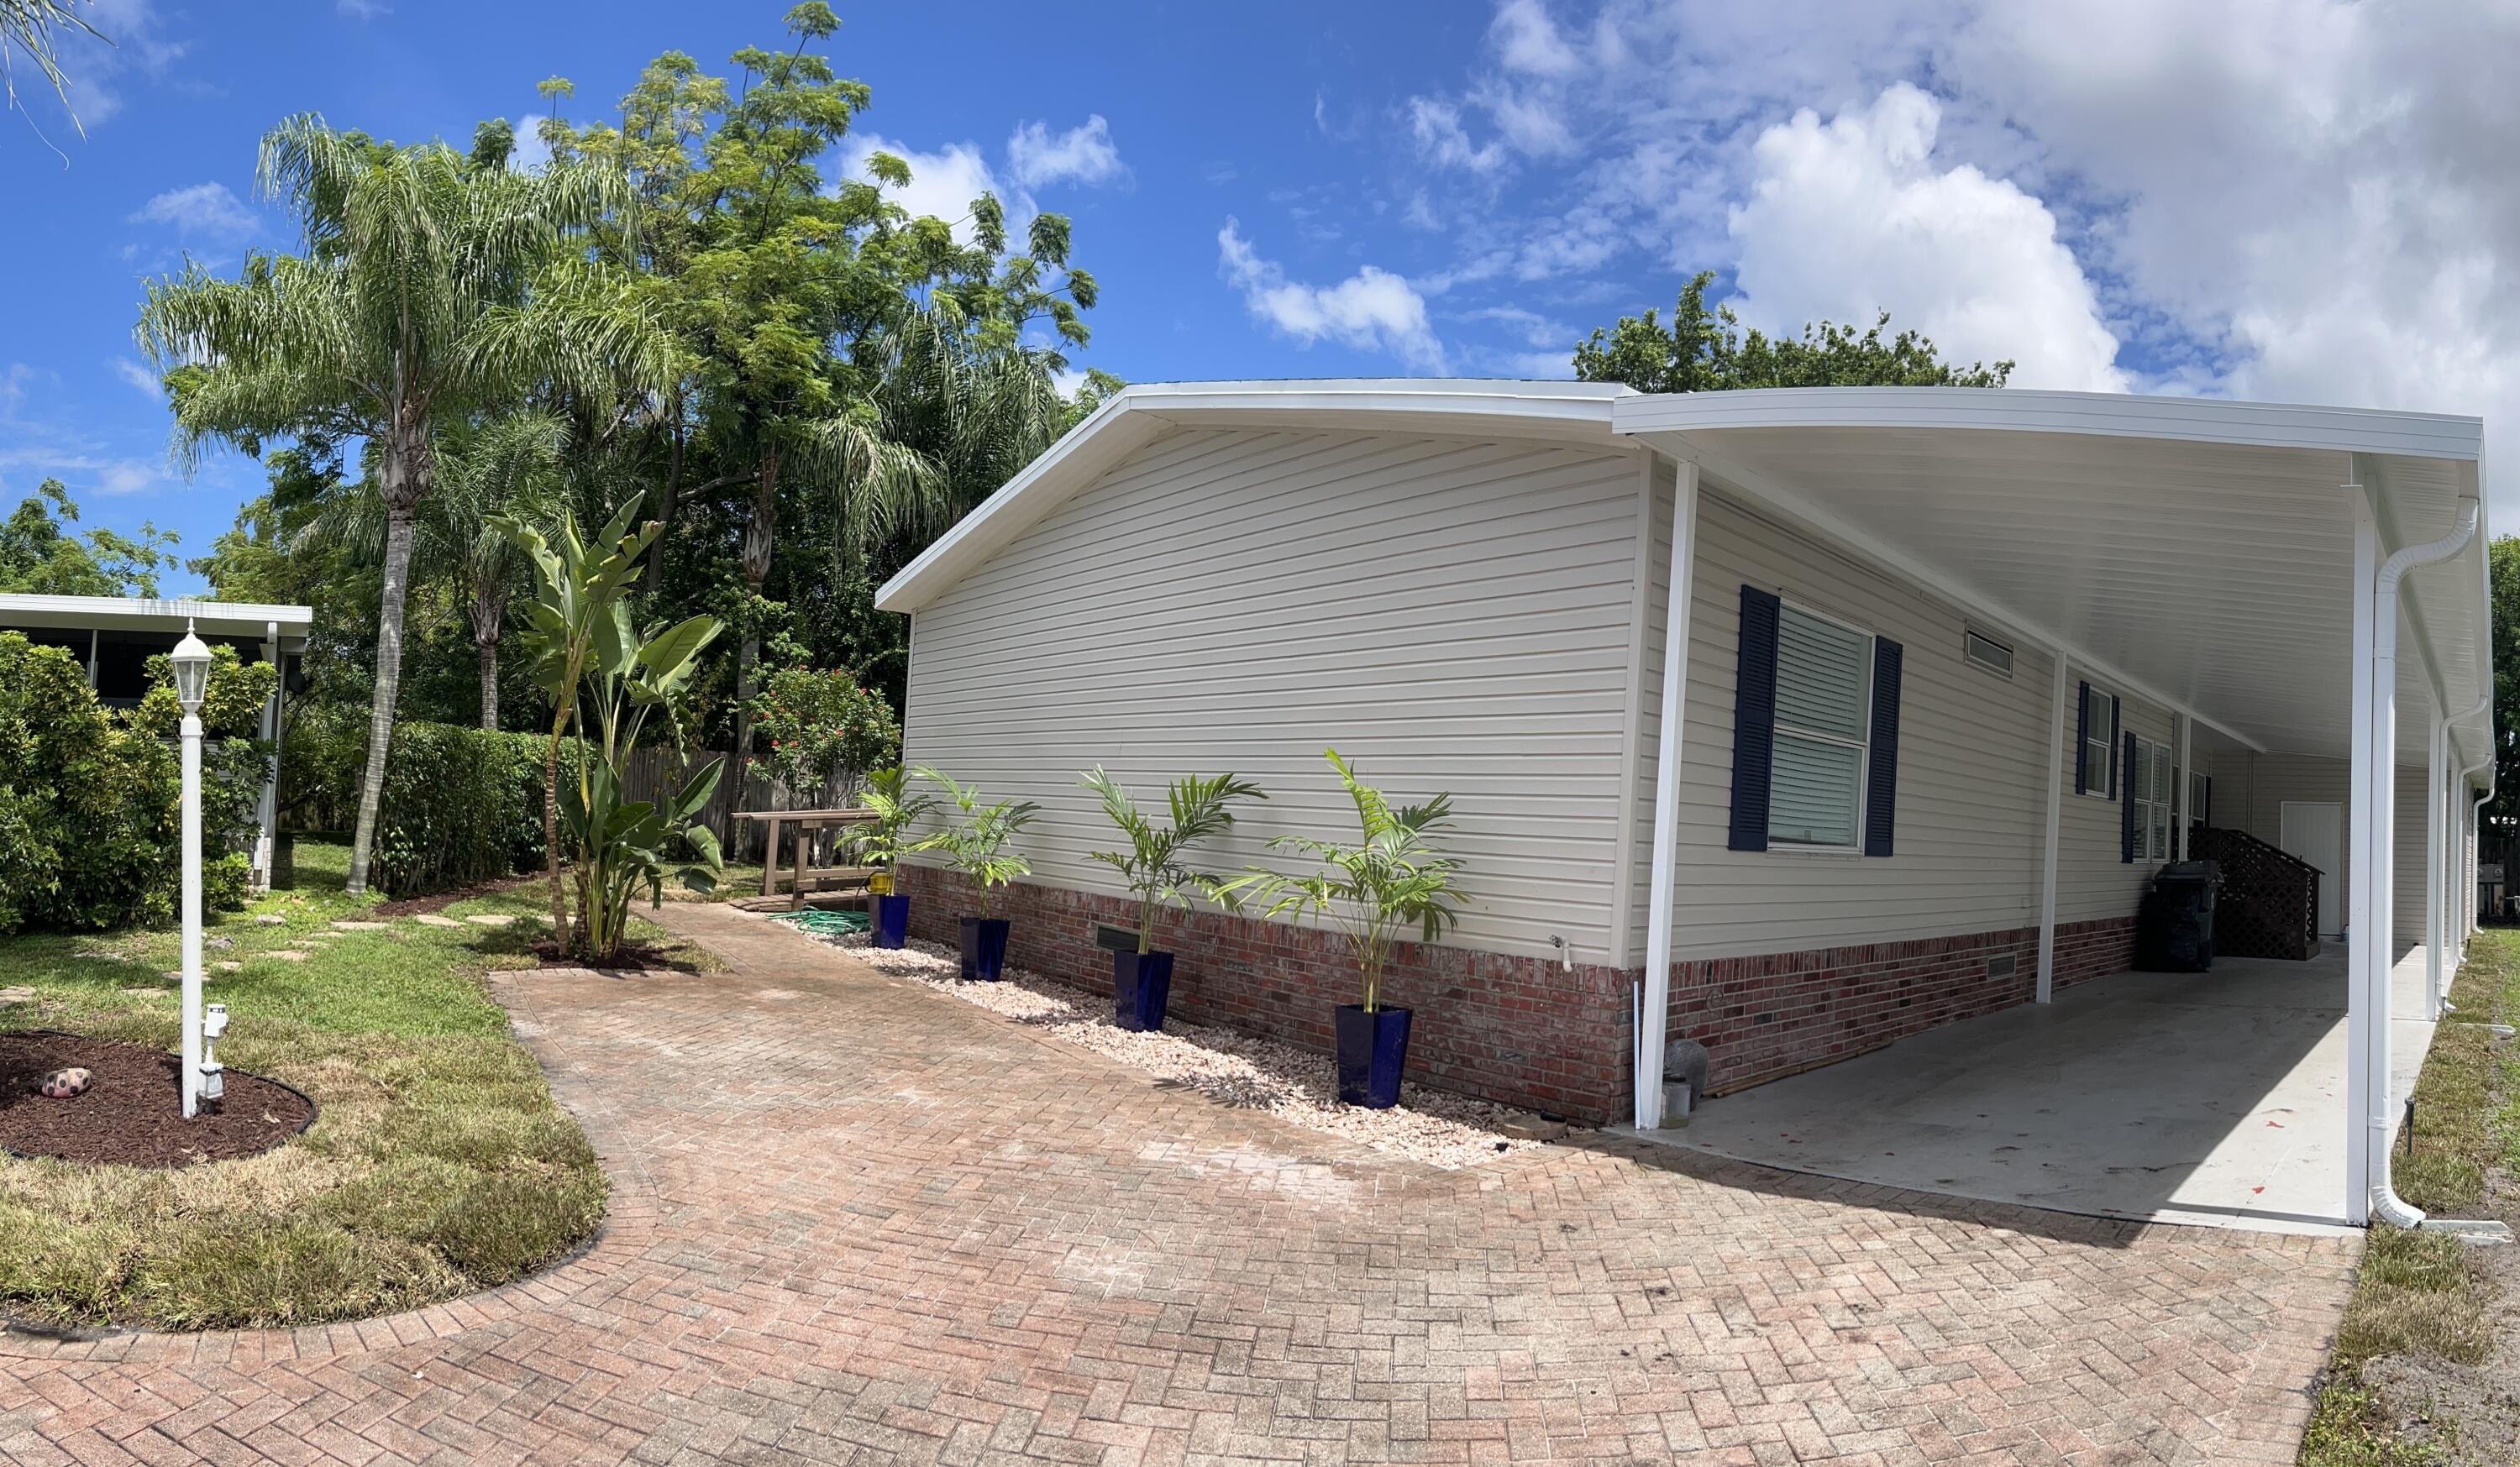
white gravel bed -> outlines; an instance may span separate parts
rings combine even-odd
[[[1468,1167],[1546,1142],[1509,1136],[1499,1128],[1523,1113],[1506,1106],[1406,1084],[1398,1106],[1382,1111],[1337,1102],[1330,1057],[1232,1030],[1191,1024],[1169,1014],[1161,1033],[1134,1033],[1117,1027],[1112,994],[1082,989],[1009,963],[1000,982],[961,982],[959,955],[950,947],[917,940],[901,950],[878,949],[861,933],[818,938],[886,974],[906,977],[1157,1076],[1162,1085],[1195,1090],[1221,1104],[1268,1111],[1296,1124],[1447,1170]]]

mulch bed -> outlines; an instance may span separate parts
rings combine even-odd
[[[652,944],[625,939],[613,960],[592,965],[583,956],[562,949],[555,940],[545,935],[530,942],[529,950],[541,968],[576,968],[599,967],[603,971],[648,971],[692,974],[698,970],[687,953],[669,951]]]
[[[541,874],[508,877],[443,892],[381,903],[371,910],[377,917],[389,918],[438,912],[457,902],[509,891],[520,886],[545,880]]]
[[[228,1069],[224,1098],[188,1122],[180,1112],[180,1057],[143,1045],[95,1040],[56,1032],[38,1031],[0,1035],[0,1147],[18,1155],[50,1157],[76,1162],[164,1168],[249,1156],[274,1148],[311,1125],[316,1109],[307,1097],[283,1084]],[[85,1093],[67,1099],[45,1098],[37,1089],[44,1072],[68,1067],[87,1068],[94,1078]]]

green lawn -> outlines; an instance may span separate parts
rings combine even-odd
[[[221,1061],[292,1084],[317,1101],[319,1118],[303,1136],[261,1156],[169,1172],[0,1157],[0,1312],[49,1325],[142,1324],[180,1329],[323,1322],[370,1316],[460,1296],[534,1271],[592,1235],[604,1212],[607,1183],[578,1126],[555,1102],[533,1058],[509,1035],[505,1012],[486,996],[483,972],[526,966],[543,890],[537,883],[449,906],[447,917],[506,911],[522,918],[514,928],[434,926],[400,917],[382,931],[339,931],[334,919],[368,917],[376,900],[345,897],[346,847],[299,841],[296,888],[213,919],[207,992],[232,1011]],[[0,1030],[51,1028],[172,1048],[177,1045],[179,937],[172,929],[94,935],[23,935],[0,940],[0,986],[30,986],[35,1000],[0,1008]],[[284,926],[255,923],[256,912],[286,917]],[[294,963],[272,955],[292,948],[308,956]]]
[[[2419,1467],[2444,1460],[2431,1445],[2408,1439],[2362,1375],[2363,1365],[2384,1356],[2478,1364],[2497,1351],[2488,1287],[2471,1264],[2466,1245],[2452,1235],[2374,1226],[2368,1234],[2362,1269],[2333,1348],[2330,1370],[2299,1457],[2302,1467]],[[2497,1216],[2485,1184],[2488,1172],[2520,1173],[2520,1045],[2498,1045],[2485,1028],[2461,1022],[2441,1027],[2417,1083],[2411,1156],[2402,1149],[2392,1174],[2401,1196],[2433,1215],[2471,1219]],[[2520,930],[2483,932],[2450,993],[2459,1019],[2508,1024],[2520,1016]],[[2445,1423],[2431,1422],[2431,1434],[2445,1435]]]

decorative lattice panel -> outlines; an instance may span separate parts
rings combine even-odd
[[[2190,833],[2190,857],[2217,862],[2221,873],[2214,924],[2215,945],[2218,955],[2307,959],[2318,952],[2318,870],[2292,855],[2245,833],[2217,827],[2199,827]]]

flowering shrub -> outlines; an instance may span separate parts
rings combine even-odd
[[[789,667],[774,672],[754,701],[756,735],[763,742],[757,757],[785,781],[797,800],[852,797],[867,771],[899,763],[902,727],[884,696],[861,686],[848,671]]]

